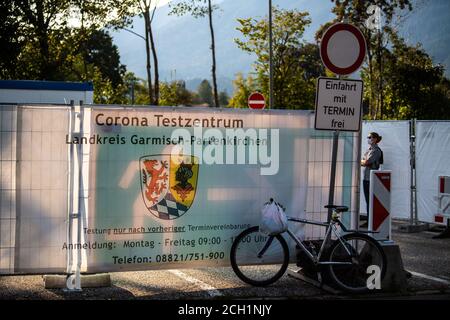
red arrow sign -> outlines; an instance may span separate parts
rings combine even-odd
[[[248,104],[249,108],[254,109],[264,109],[265,107],[265,99],[263,95],[261,93],[255,92],[250,95],[248,99]]]

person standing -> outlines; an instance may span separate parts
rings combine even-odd
[[[378,170],[383,162],[383,154],[381,150],[378,145],[382,138],[377,132],[372,132],[368,135],[367,139],[369,146],[367,150],[364,154],[361,160],[361,166],[364,167],[363,184],[364,193],[366,202],[367,214],[369,214],[369,200],[370,178],[370,170]]]

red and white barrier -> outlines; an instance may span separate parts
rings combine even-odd
[[[447,220],[450,219],[450,176],[438,176],[438,197],[437,195],[438,202],[438,213],[434,217],[434,222],[440,224],[447,225]]]
[[[370,200],[368,222],[368,230],[378,232],[371,235],[378,240],[391,240],[391,170],[371,170],[369,196]]]

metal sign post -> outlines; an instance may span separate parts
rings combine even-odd
[[[366,43],[362,32],[354,26],[346,23],[338,23],[331,26],[324,34],[320,43],[320,52],[322,61],[327,68],[339,76],[338,79],[334,78],[319,78],[317,83],[316,100],[315,129],[322,130],[333,130],[332,162],[331,167],[329,197],[328,204],[334,204],[334,195],[339,134],[340,131],[349,131],[360,132],[361,128],[361,108],[362,104],[363,84],[361,80],[343,80],[340,76],[350,74],[358,70],[364,60],[366,53]],[[328,212],[327,222],[331,222],[332,209],[329,207]]]
[[[334,204],[335,179],[336,173],[336,167],[337,157],[338,147],[339,131],[337,130],[333,132],[333,137],[332,156],[332,160],[330,176],[330,182],[329,195],[328,204]],[[332,211],[331,207],[328,210],[327,222],[331,222]]]
[[[319,78],[316,93],[316,106],[315,129],[322,130],[333,130],[332,162],[330,176],[330,187],[328,204],[334,204],[334,196],[336,169],[339,135],[340,131],[349,131],[360,132],[361,124],[361,111],[363,87],[362,81],[356,80],[342,80],[339,76],[339,79],[331,78]],[[328,223],[331,219],[332,209],[328,209]]]

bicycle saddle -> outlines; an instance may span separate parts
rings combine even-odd
[[[326,205],[323,207],[328,208],[335,209],[336,212],[344,212],[348,211],[348,207],[346,206],[330,205]]]

